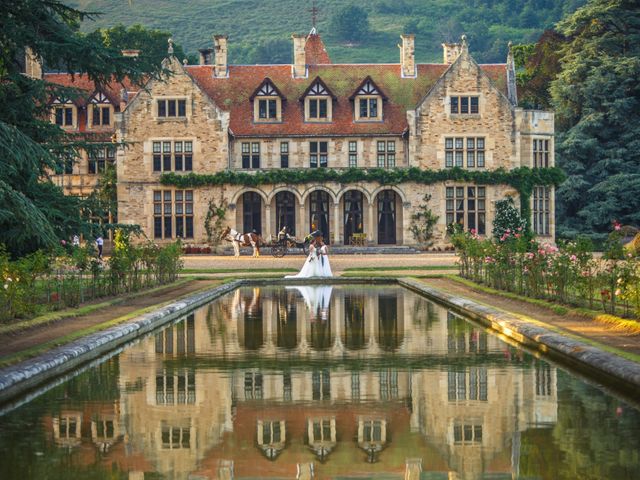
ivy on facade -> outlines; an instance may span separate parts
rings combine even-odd
[[[410,182],[427,185],[450,181],[472,183],[482,185],[508,185],[517,190],[521,198],[521,212],[524,218],[529,218],[530,214],[529,200],[534,186],[558,186],[566,179],[565,174],[557,167],[532,169],[527,167],[521,167],[510,170],[501,169],[481,171],[456,168],[440,170],[422,169],[414,167],[405,169],[362,169],[358,168],[342,169],[276,169],[249,173],[247,172],[226,170],[213,174],[200,174],[192,173],[186,174],[166,173],[162,175],[160,180],[163,185],[169,185],[181,188],[193,188],[209,186],[238,185],[253,187],[268,184],[287,184],[291,185],[332,182],[346,184],[362,182],[374,182],[384,185],[396,185]]]

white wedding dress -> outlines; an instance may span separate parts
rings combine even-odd
[[[328,256],[328,249],[326,245],[317,248],[311,244],[309,248],[310,252],[302,268],[298,274],[294,275],[288,275],[284,278],[299,278],[322,277],[331,277],[333,276]]]

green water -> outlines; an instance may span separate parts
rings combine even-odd
[[[512,347],[447,310],[399,287],[338,286],[293,288],[243,288],[128,346],[120,353],[0,417],[0,479],[119,479],[312,478],[323,478],[446,479],[639,479],[640,471],[640,411],[555,366]]]

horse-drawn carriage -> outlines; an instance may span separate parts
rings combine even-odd
[[[234,256],[240,257],[240,247],[246,247],[251,246],[253,249],[253,257],[260,257],[260,247],[270,247],[273,257],[280,258],[287,254],[289,250],[297,248],[301,249],[307,256],[309,246],[313,238],[312,234],[307,235],[301,242],[287,232],[287,227],[283,227],[276,237],[267,242],[256,232],[246,233],[240,233],[228,226],[222,232],[220,236],[221,240],[225,240],[231,243],[234,249]]]
[[[290,251],[288,250],[298,248],[302,250],[306,256],[308,253],[308,248],[312,239],[312,235],[307,235],[302,241],[298,241],[295,237],[291,236],[287,231],[287,227],[283,227],[274,240],[264,246],[266,246],[271,248],[272,255],[277,258],[282,258]]]

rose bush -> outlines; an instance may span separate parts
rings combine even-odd
[[[580,239],[555,245],[542,242],[525,234],[522,226],[514,229],[507,228],[495,239],[482,238],[473,231],[465,232],[458,226],[450,226],[448,232],[459,258],[459,272],[461,276],[497,289],[509,291],[533,298],[545,299],[560,303],[587,307],[591,309],[598,308],[610,314],[640,317],[640,258],[634,253],[624,249],[622,241],[623,234],[618,223],[614,221],[612,230],[606,243],[606,248],[601,258],[595,258],[592,252],[593,246],[588,239]]]

